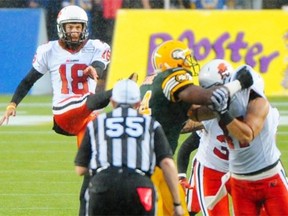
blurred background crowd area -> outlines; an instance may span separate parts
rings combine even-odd
[[[111,45],[112,45],[113,31],[116,18],[116,13],[118,9],[192,9],[212,9],[225,10],[229,9],[242,10],[246,10],[253,9],[257,10],[268,9],[286,9],[288,6],[288,0],[0,0],[0,8],[41,8],[45,10],[47,31],[49,40],[57,40],[58,38],[57,34],[56,21],[59,10],[68,5],[77,5],[86,10],[89,20],[90,38],[96,38],[104,41]]]

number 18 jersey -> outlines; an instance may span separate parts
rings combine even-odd
[[[78,96],[93,93],[95,93],[96,85],[94,80],[83,74],[83,70],[93,62],[96,61],[102,62],[106,67],[109,62],[110,56],[110,46],[107,44],[98,40],[88,40],[80,50],[76,52],[71,52],[63,48],[59,43],[59,41],[51,41],[38,47],[33,60],[33,67],[39,72],[43,74],[49,72],[53,91],[53,106],[67,98],[77,95]]]

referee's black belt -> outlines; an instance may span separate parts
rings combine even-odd
[[[97,169],[96,170],[95,174],[97,174],[103,172],[109,172],[115,174],[120,174],[127,173],[138,174],[144,176],[150,176],[145,172],[143,172],[143,171],[139,169],[135,169],[126,167],[116,167],[110,166],[108,167],[101,167]]]

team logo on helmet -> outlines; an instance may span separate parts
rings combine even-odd
[[[175,49],[177,50],[173,50],[172,54],[172,58],[175,59],[179,60],[180,59],[185,59],[185,57],[184,50],[180,49]]]
[[[230,73],[228,69],[227,65],[223,64],[225,63],[220,63],[217,68],[218,69],[218,73],[221,77],[222,80],[227,77],[230,76]]]

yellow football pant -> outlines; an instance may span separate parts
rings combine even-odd
[[[169,188],[164,178],[164,176],[162,170],[158,167],[157,166],[154,173],[151,177],[153,183],[157,191],[158,200],[157,215],[160,216],[173,216],[174,214],[174,209],[172,196],[169,190]],[[179,187],[181,202],[181,204],[184,210],[185,214],[183,215],[188,216],[189,216],[186,203],[185,200],[185,193],[181,185],[179,183]]]

